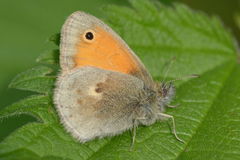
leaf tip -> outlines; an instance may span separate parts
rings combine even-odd
[[[58,46],[60,45],[60,33],[57,33],[53,35],[49,38],[50,43],[51,42],[52,42]]]

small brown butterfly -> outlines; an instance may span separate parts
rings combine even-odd
[[[101,138],[107,136],[111,136],[119,134],[130,129],[134,129],[133,143],[135,138],[136,128],[139,125],[150,125],[163,118],[172,118],[174,133],[178,140],[183,141],[176,135],[174,118],[170,115],[164,114],[165,107],[171,100],[174,95],[175,90],[171,83],[166,83],[154,82],[151,76],[143,64],[137,56],[117,34],[109,27],[100,20],[83,12],[75,12],[68,18],[63,26],[61,33],[60,54],[60,58],[61,72],[58,78],[54,95],[54,101],[62,123],[66,129],[68,131],[81,142],[85,142],[97,137]]]

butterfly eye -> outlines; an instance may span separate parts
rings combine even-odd
[[[92,42],[94,40],[95,36],[95,35],[94,31],[90,30],[89,30],[85,32],[84,35],[84,40],[87,42]]]

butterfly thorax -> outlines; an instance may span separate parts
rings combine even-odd
[[[143,92],[141,92],[139,103],[140,110],[138,110],[137,117],[138,118],[136,118],[139,124],[148,125],[150,125],[154,123],[155,121],[160,119],[160,117],[158,113],[160,113],[164,112],[166,106],[169,104],[173,97],[175,92],[175,88],[174,87],[172,84],[160,83],[155,83],[153,87],[144,87]]]

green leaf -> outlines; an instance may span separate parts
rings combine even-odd
[[[59,46],[60,42],[60,33],[59,33],[52,35],[49,39],[49,41],[54,43]]]
[[[55,50],[49,51],[42,54],[38,57],[36,61],[40,63],[47,64],[59,64],[59,50],[57,49]]]
[[[35,117],[40,121],[51,121],[50,117],[48,114],[51,110],[51,112],[55,112],[52,107],[52,101],[50,96],[40,95],[33,95],[9,106],[3,110],[0,110],[0,118],[6,118],[10,116],[18,115],[23,114],[30,114],[30,115]]]
[[[105,8],[107,22],[113,29],[117,31],[136,53],[147,67],[155,79],[173,79],[192,74],[200,74],[201,78],[185,80],[178,84],[176,96],[172,104],[180,107],[167,109],[166,113],[175,116],[177,133],[186,143],[178,142],[171,132],[171,123],[167,121],[158,122],[150,126],[142,126],[138,128],[133,151],[130,151],[131,139],[131,132],[126,132],[118,136],[95,140],[82,144],[73,139],[71,135],[65,131],[60,123],[52,102],[52,94],[55,78],[51,68],[44,66],[40,66],[20,74],[11,82],[10,87],[32,91],[42,94],[29,97],[3,109],[0,113],[0,118],[21,114],[30,114],[37,118],[37,121],[23,126],[15,131],[0,143],[0,159],[8,160],[27,159],[45,160],[56,159],[64,160],[109,159],[158,159],[168,160],[173,159],[177,160],[228,159],[239,159],[240,155],[240,75],[239,55],[232,37],[217,18],[208,16],[202,13],[196,12],[181,4],[176,4],[170,8],[155,1],[137,0],[131,0],[132,7],[109,6]],[[47,54],[41,55],[37,61],[46,64],[58,64],[57,50]],[[55,42],[59,43],[59,35],[51,38]],[[173,57],[175,57],[173,64],[166,67]]]
[[[48,93],[52,92],[53,86],[54,86],[55,78],[54,76],[49,76],[47,75],[53,72],[53,69],[50,68],[45,66],[38,66],[36,67],[31,69],[17,75],[10,84],[9,87],[18,89],[36,92],[41,93]]]

